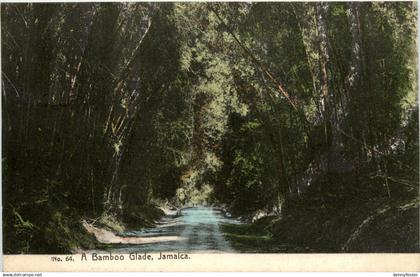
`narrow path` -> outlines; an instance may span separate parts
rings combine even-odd
[[[170,216],[164,217],[159,225],[153,228],[149,228],[139,231],[128,232],[123,234],[125,236],[141,238],[164,237],[177,238],[175,239],[153,242],[144,244],[118,245],[111,251],[123,253],[148,251],[146,252],[174,251],[197,252],[234,252],[220,230],[220,223],[238,223],[237,221],[224,217],[220,211],[209,207],[194,207],[181,210],[181,216],[176,217]]]

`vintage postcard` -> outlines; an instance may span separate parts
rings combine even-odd
[[[419,218],[419,124],[418,105],[417,2],[112,2],[1,3],[2,201],[3,267],[7,271],[420,271]]]

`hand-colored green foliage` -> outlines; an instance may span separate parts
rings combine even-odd
[[[132,227],[150,226],[162,215],[157,202],[176,206],[202,204],[213,204],[225,207],[234,215],[250,220],[269,215],[269,228],[252,233],[252,225],[238,229],[240,233],[250,229],[252,234],[233,234],[236,229],[227,227],[242,249],[248,249],[242,242],[282,245],[280,233],[287,237],[289,229],[307,239],[303,246],[292,235],[288,245],[301,249],[321,247],[325,240],[313,241],[314,235],[305,224],[313,224],[318,235],[327,230],[337,230],[342,216],[351,218],[347,227],[355,228],[382,205],[394,206],[386,225],[398,221],[398,205],[418,198],[418,123],[416,29],[416,6],[415,2],[265,3],[173,3],[9,3],[1,6],[2,58],[2,73],[4,252],[9,253],[67,252],[80,247],[94,247],[93,239],[82,231],[81,220],[116,219],[110,225]],[[324,249],[338,251],[354,232],[341,230],[335,241]],[[379,223],[371,228],[361,228],[360,238],[372,233]],[[351,199],[359,197],[358,193],[370,196],[354,205]],[[352,210],[363,205],[367,212]],[[413,218],[412,211],[401,213]],[[332,201],[340,198],[345,205]],[[329,220],[326,211],[335,217]]]

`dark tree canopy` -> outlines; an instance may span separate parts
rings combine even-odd
[[[179,207],[198,204],[219,206],[251,222],[262,215],[271,216],[270,237],[279,241],[287,236],[291,242],[326,251],[373,251],[356,245],[358,240],[371,241],[377,251],[418,251],[418,227],[418,190],[419,180],[416,27],[416,2],[280,3],[13,3],[1,5],[2,80],[4,253],[66,253],[78,247],[92,248],[95,242],[83,230],[81,220],[96,222],[115,228],[138,228],[151,225],[161,214],[159,207]],[[385,206],[391,227],[401,217],[412,225],[405,232],[411,242],[406,245],[377,244],[373,227],[358,237],[354,236],[366,216],[380,217]],[[334,242],[312,239],[327,231],[338,232],[336,226],[346,226]],[[345,225],[340,220],[343,216],[351,218]],[[305,224],[314,225],[312,233]]]

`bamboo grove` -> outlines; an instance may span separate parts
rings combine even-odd
[[[248,3],[106,3],[2,4],[1,8],[3,221],[4,253],[65,253],[75,249],[93,247],[94,241],[83,232],[81,219],[120,225],[130,228],[148,226],[162,214],[158,208],[164,204],[180,207],[198,203],[225,207],[235,216],[251,221],[263,216],[270,216],[269,234],[278,245],[284,241],[319,251],[418,251],[418,126],[416,28],[416,2],[266,3]]]

